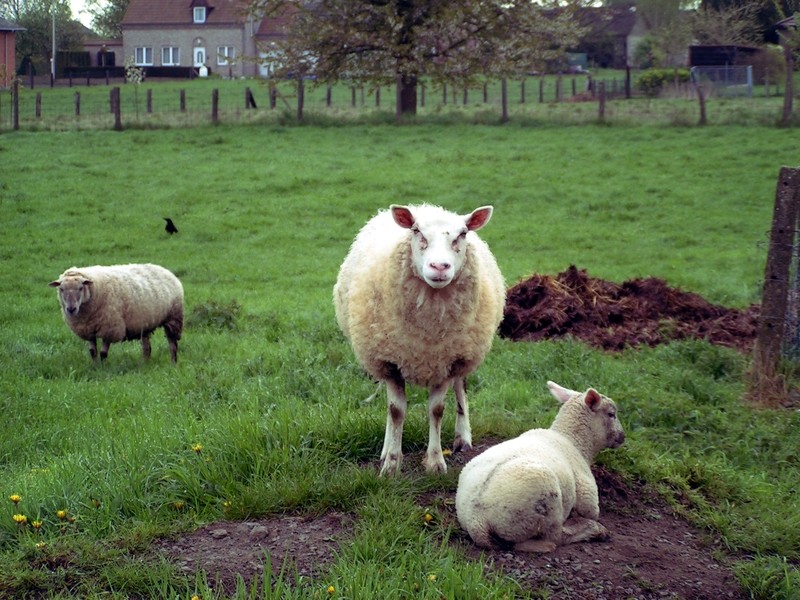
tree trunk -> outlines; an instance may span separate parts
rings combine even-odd
[[[793,87],[794,59],[791,46],[788,40],[782,40],[782,43],[786,65],[786,83],[785,87],[783,108],[781,124],[784,126],[789,126],[791,122],[791,117],[793,101]]]
[[[397,100],[396,113],[398,120],[405,116],[412,116],[416,115],[417,107],[417,87],[418,81],[416,75],[399,75],[397,79]]]

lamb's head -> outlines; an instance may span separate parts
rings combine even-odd
[[[464,263],[468,241],[467,237],[469,232],[478,230],[489,222],[494,207],[486,206],[478,208],[468,215],[462,216],[436,207],[425,205],[412,207],[396,205],[392,205],[390,209],[395,222],[400,226],[411,231],[411,251],[415,273],[433,288],[443,288],[453,281],[459,274]]]
[[[58,288],[58,296],[63,311],[66,316],[73,317],[77,315],[82,304],[88,301],[91,297],[91,290],[93,282],[79,273],[74,271],[67,271],[57,280],[50,282],[48,286]]]
[[[549,380],[547,385],[553,396],[563,404],[551,428],[576,438],[576,445],[582,447],[592,456],[604,448],[616,448],[624,443],[625,434],[617,415],[617,408],[614,401],[591,388],[582,393],[567,389]]]

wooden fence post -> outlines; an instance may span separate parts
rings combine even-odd
[[[42,97],[41,92],[37,92],[35,100],[35,115],[36,119],[40,119],[42,110]]]
[[[523,78],[520,83],[520,102],[521,104],[525,104],[526,100],[526,80]]]
[[[375,96],[375,105],[378,109],[379,108],[381,103],[381,89],[379,85],[376,89]]]
[[[443,82],[442,86],[443,104],[447,105],[448,100],[447,95],[447,84]]]
[[[598,111],[598,118],[602,123],[605,119],[606,92],[605,85],[605,81],[600,81],[598,87],[599,104]]]
[[[186,93],[184,89],[181,89],[179,93],[179,102],[180,112],[184,113],[185,111],[186,113]]]
[[[257,108],[254,96],[250,87],[245,88],[245,109],[255,109]]]
[[[297,88],[297,121],[301,123],[303,119],[304,103],[304,81],[301,75],[298,79]]]
[[[276,108],[277,98],[277,88],[274,82],[270,80],[269,87],[269,99],[270,109],[273,110]]]
[[[81,97],[80,93],[78,90],[75,94],[74,98],[75,104],[75,115],[80,117]]]
[[[20,84],[18,79],[14,77],[12,88],[12,127],[14,131],[19,130],[19,86]]]
[[[326,91],[326,107],[329,108],[332,106],[332,86],[328,84]]]
[[[121,114],[121,101],[120,88],[117,86],[111,90],[111,102],[112,110],[114,114],[114,131],[122,131]]]
[[[425,83],[421,83],[420,86],[420,107],[425,107],[426,95],[426,87]]]
[[[765,272],[761,308],[757,336],[754,349],[754,362],[750,380],[751,396],[765,398],[782,389],[782,383],[777,376],[777,369],[781,354],[788,303],[789,279],[796,229],[800,205],[800,169],[796,168],[782,167],[778,179],[768,253]]]
[[[539,103],[544,103],[544,87],[545,83],[544,76],[543,74],[539,79]]]
[[[218,124],[219,120],[219,88],[212,89],[212,104],[211,119],[213,124]]]
[[[150,87],[146,92],[146,111],[148,114],[152,114],[153,109],[152,94],[152,90]]]
[[[483,102],[484,104],[488,104],[488,83],[484,81],[483,88]]]
[[[507,80],[504,76],[501,80],[501,101],[502,113],[501,120],[503,123],[508,122],[509,118],[508,111],[508,107]]]

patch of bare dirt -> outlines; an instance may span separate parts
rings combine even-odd
[[[534,275],[508,289],[504,318],[500,327],[500,336],[513,340],[530,341],[570,336],[605,350],[620,350],[641,345],[653,346],[675,340],[691,338],[705,339],[712,343],[747,351],[751,349],[757,333],[759,305],[752,305],[743,311],[709,303],[697,294],[669,287],[664,280],[656,278],[634,279],[618,284],[591,277],[585,271],[572,266],[556,276]]]
[[[655,600],[666,599],[699,600],[742,599],[746,597],[736,582],[713,537],[695,529],[675,515],[667,505],[644,486],[628,483],[600,466],[595,468],[601,502],[601,520],[612,534],[611,541],[570,545],[545,555],[479,550],[458,526],[452,494],[432,493],[418,499],[421,511],[432,510],[437,518],[453,524],[456,533],[450,542],[462,548],[468,557],[478,561],[483,553],[488,559],[488,569],[511,577],[529,592],[547,587],[555,598],[590,600]],[[634,279],[619,285],[594,278],[573,266],[555,277],[535,276],[510,288],[500,335],[517,340],[536,340],[570,335],[602,349],[617,350],[644,344],[651,346],[677,339],[698,338],[746,351],[751,348],[757,331],[758,305],[741,311],[711,304],[698,295],[670,288],[661,279]],[[333,512],[318,517],[280,516],[257,521],[216,523],[174,540],[162,540],[157,549],[188,573],[205,570],[212,584],[232,593],[239,576],[248,584],[263,580],[265,559],[268,555],[274,577],[286,563],[290,579],[296,575],[311,578],[325,572],[339,548],[347,544],[354,516]],[[475,449],[448,458],[450,469],[460,469],[468,460],[499,440],[483,440]],[[417,469],[422,456],[409,455],[404,462],[406,469]],[[364,466],[377,469],[377,463]]]
[[[601,500],[601,522],[612,532],[610,541],[565,546],[545,555],[483,550],[474,546],[466,533],[459,528],[452,494],[430,493],[417,498],[421,514],[428,511],[445,524],[454,526],[451,543],[463,550],[468,558],[478,561],[483,554],[488,562],[487,571],[513,578],[527,593],[547,588],[554,598],[589,600],[721,600],[725,599],[742,600],[747,597],[736,582],[729,565],[716,557],[718,545],[710,535],[697,530],[675,515],[663,501],[643,486],[627,484],[617,475],[601,467],[594,467]],[[347,545],[354,518],[344,513],[332,512],[318,517],[282,516],[247,522],[218,522],[174,540],[161,540],[157,549],[190,575],[201,568],[207,572],[211,584],[230,593],[234,591],[238,576],[247,584],[263,581],[265,557],[269,556],[274,578],[287,560],[289,580],[296,574],[309,578],[323,574],[340,548]],[[448,457],[449,469],[460,469],[470,459],[501,440],[482,440],[473,450]],[[404,469],[420,469],[421,452],[405,456]],[[377,461],[364,468],[378,468]]]

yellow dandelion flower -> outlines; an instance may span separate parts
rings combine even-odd
[[[12,518],[16,523],[22,525],[26,523],[27,523],[28,519],[26,518],[28,517],[23,514],[14,514]]]
[[[332,585],[331,585],[327,588],[327,592],[329,595],[333,595],[335,592],[335,587]]]
[[[184,506],[186,505],[184,501],[180,500],[176,501],[175,501],[173,505],[176,510],[181,510],[186,507]]]
[[[56,513],[57,518],[62,521],[67,519],[68,515],[68,511],[64,509],[60,510],[59,509]]]
[[[200,600],[200,597],[197,595],[193,595],[191,598],[191,600]]]
[[[40,520],[35,520],[31,522],[31,526],[36,530],[40,530],[44,523]]]
[[[451,449],[447,448],[448,449],[443,449],[442,452],[443,456],[449,456],[453,453]]]
[[[22,498],[20,495],[16,494],[12,494],[9,498],[9,499],[12,503],[16,505],[20,502]]]
[[[428,579],[431,582],[435,582],[437,578],[438,577],[434,574],[429,574]]]
[[[196,443],[191,446],[192,451],[198,454],[201,453],[201,452],[203,448],[202,444],[198,443]]]
[[[434,519],[434,518],[430,513],[426,513],[424,516],[424,520],[426,524],[430,524]]]
[[[44,542],[38,542],[35,544],[35,548],[38,550],[42,550],[46,547],[46,543]]]

